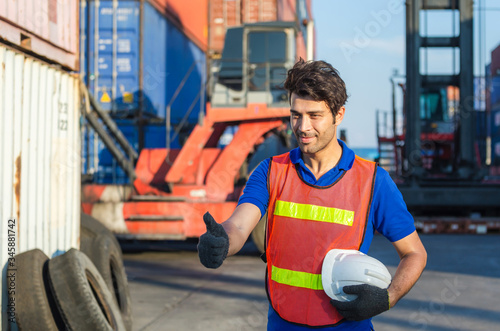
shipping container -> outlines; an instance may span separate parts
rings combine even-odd
[[[491,63],[485,66],[485,108],[487,112],[491,112],[491,87],[492,81],[491,83],[492,78],[491,73]]]
[[[83,174],[91,175],[92,182],[99,184],[129,184],[130,182],[127,175],[117,162],[101,140],[97,137],[92,129],[84,126],[82,137],[82,160]],[[132,120],[115,120],[117,127],[121,131],[133,148],[137,151],[139,150],[139,132],[144,132],[143,144],[143,148],[163,148],[167,145],[166,132],[167,132],[165,122],[155,123],[151,123],[142,126],[140,131],[136,121]],[[174,149],[181,148],[181,143],[184,142],[192,127],[186,126],[177,134],[174,127],[170,132],[170,147]]]
[[[38,56],[59,64],[72,70],[79,70],[78,29],[78,0],[0,0],[0,40],[17,46],[29,52],[33,52]]]
[[[227,28],[239,26],[248,23],[252,23],[274,21],[298,22],[301,33],[298,39],[303,39],[302,43],[297,43],[303,45],[307,40],[307,22],[312,21],[312,15],[311,0],[213,0],[209,2],[209,34],[208,45],[210,54],[221,54],[223,49],[225,36]],[[304,53],[303,57],[306,58],[305,49],[298,54]]]
[[[208,35],[208,6],[209,0],[197,0],[194,5],[193,1],[179,0],[150,0],[149,2],[161,13],[167,16],[172,23],[174,24],[200,48],[204,51],[207,51]],[[196,7],[194,11],[193,5]]]
[[[474,110],[477,111],[485,111],[486,107],[486,100],[485,95],[486,85],[486,81],[485,77],[474,77],[473,83],[474,95]]]
[[[184,32],[179,26],[148,1],[102,0],[82,2],[81,13],[82,77],[89,88],[90,93],[98,100],[104,110],[109,111],[115,117],[148,116],[154,118],[166,118],[168,107],[172,124],[180,123],[186,115],[187,123],[196,123],[205,106],[206,61],[205,53]]]
[[[491,53],[491,68],[490,68],[492,76],[500,76],[500,45],[498,45]]]
[[[213,0],[209,2],[209,38],[208,45],[211,53],[221,54],[224,46],[224,41],[227,28],[239,26],[246,23],[251,23],[277,20],[277,0]]]
[[[307,24],[313,20],[312,15],[312,5],[311,0],[278,0],[278,15],[277,19],[280,21],[297,21],[298,23],[305,41],[307,44]]]
[[[71,248],[79,248],[80,210],[80,174],[79,83],[78,78],[45,63],[32,58],[15,50],[0,46],[0,187],[0,221],[2,232],[0,251],[2,270],[0,281],[4,283],[9,255],[7,242],[14,242],[15,254],[36,248],[40,249],[50,257],[61,254]],[[1,329],[7,329],[7,323],[5,306],[7,295],[6,287],[2,286],[2,314]]]
[[[491,114],[491,131],[490,131],[492,136],[499,135],[500,135],[500,106],[498,107],[493,109],[490,114]]]
[[[500,104],[500,76],[494,76],[491,78],[490,93],[490,101],[492,109],[497,108]]]

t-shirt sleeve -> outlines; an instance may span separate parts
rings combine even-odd
[[[264,159],[255,169],[250,176],[246,184],[242,194],[239,199],[238,204],[239,205],[243,203],[249,203],[253,204],[259,208],[261,212],[261,216],[263,216],[267,210],[269,202],[269,194],[267,184],[268,171],[270,163],[270,159]]]
[[[376,176],[372,206],[373,210],[373,221],[374,229],[386,237],[389,241],[394,242],[399,240],[407,236],[415,231],[414,219],[408,210],[402,195],[396,185],[387,172],[383,168],[378,167]]]

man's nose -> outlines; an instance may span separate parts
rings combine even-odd
[[[304,116],[299,120],[298,127],[299,131],[304,132],[306,132],[310,130],[311,128],[311,123],[310,119],[306,116]]]

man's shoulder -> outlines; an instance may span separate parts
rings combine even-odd
[[[382,189],[381,191],[382,193],[386,193],[388,191],[392,192],[397,191],[399,192],[396,185],[394,181],[390,175],[385,169],[378,165],[377,164],[376,176],[375,185]]]

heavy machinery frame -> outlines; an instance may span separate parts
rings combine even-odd
[[[228,30],[219,73],[225,79],[226,85],[217,80],[213,89],[212,102],[207,102],[205,115],[194,128],[181,149],[164,148],[142,149],[133,169],[124,161],[124,167],[130,170],[131,186],[87,184],[83,186],[82,199],[82,210],[102,222],[119,237],[126,239],[182,239],[199,236],[205,232],[203,214],[208,211],[219,221],[225,221],[234,210],[248,176],[248,160],[259,145],[272,133],[285,137],[288,130],[289,110],[288,97],[283,88],[275,84],[278,76],[284,81],[286,72],[296,61],[296,39],[298,30],[295,22],[267,22],[248,24]],[[250,46],[252,42],[272,44],[274,38],[281,39],[281,57],[277,58],[276,52],[265,51],[260,54]],[[220,146],[220,138],[228,127],[238,128],[228,146]],[[233,88],[235,79],[241,81],[237,85],[244,88]],[[271,49],[277,45],[262,45]],[[234,38],[229,44],[227,38]],[[260,86],[254,82],[264,82]],[[270,59],[262,61],[268,55]],[[229,50],[226,54],[226,44]]]

